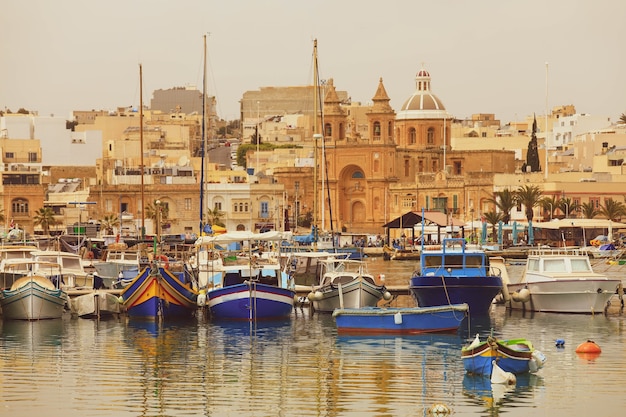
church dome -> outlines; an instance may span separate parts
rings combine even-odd
[[[396,119],[442,119],[451,118],[440,99],[431,92],[430,86],[431,78],[429,72],[422,68],[416,75],[416,91],[405,101],[397,115]]]

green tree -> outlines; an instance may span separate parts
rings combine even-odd
[[[553,219],[555,210],[558,208],[559,201],[553,196],[548,197],[544,197],[540,200],[539,205],[542,208],[544,220],[548,217],[551,221]]]
[[[58,223],[54,216],[55,214],[51,208],[47,207],[43,207],[36,211],[34,217],[33,216],[34,225],[40,225],[43,230],[45,235],[49,235],[50,227],[51,226],[58,224]]]
[[[222,218],[225,214],[224,212],[220,210],[216,207],[212,208],[214,209],[208,211],[207,214],[207,224],[215,225],[223,227],[225,227],[225,225],[222,220]]]
[[[497,227],[499,222],[502,221],[504,222],[503,217],[504,219],[504,214],[500,212],[490,211],[483,214],[485,221],[486,221],[492,225],[492,236],[495,237],[497,236]]]
[[[593,203],[583,203],[581,206],[580,210],[583,217],[583,218],[590,219],[594,218],[598,213],[598,211]]]
[[[622,123],[626,124],[626,113],[623,113],[620,115],[619,122]]]
[[[580,210],[580,204],[571,200],[570,198],[560,198],[557,204],[559,209],[563,214],[567,218],[572,217],[572,213],[578,213]]]
[[[108,214],[110,215],[105,215],[100,221],[102,229],[104,229],[106,234],[111,235],[114,233],[114,228],[119,226],[120,222],[117,216],[113,214]]]
[[[4,213],[4,209],[0,209],[0,222],[4,222],[6,219],[6,217]]]
[[[509,189],[505,189],[501,191],[494,192],[493,198],[487,200],[487,201],[496,205],[502,215],[502,221],[507,225],[510,221],[510,215],[511,211],[517,204],[515,197],[515,193],[510,191]]]
[[[542,192],[538,186],[532,185],[525,185],[521,186],[515,191],[516,201],[524,206],[525,210],[525,215],[528,221],[532,221],[534,216],[533,210],[535,206],[539,205],[542,198]]]
[[[599,208],[598,214],[610,220],[615,221],[621,221],[621,217],[626,216],[626,206],[624,203],[610,199],[605,200],[605,204]]]
[[[156,202],[159,200],[154,200],[153,202],[148,204],[145,208],[145,217],[152,220],[156,222],[158,214],[160,208],[161,215],[159,220],[162,222],[168,218],[169,214],[169,208],[167,203],[161,202]]]

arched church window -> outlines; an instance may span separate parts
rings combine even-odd
[[[330,123],[326,123],[324,127],[324,135],[327,137],[331,137],[332,135],[332,128]]]
[[[381,132],[381,127],[380,122],[377,121],[373,123],[373,139],[376,140],[380,140]]]
[[[409,129],[409,144],[415,144],[416,142],[416,129],[412,127],[412,128]]]
[[[429,127],[427,131],[427,143],[430,144],[434,144],[435,129],[433,127]]]

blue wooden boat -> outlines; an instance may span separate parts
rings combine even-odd
[[[167,269],[155,262],[143,269],[135,279],[124,288],[121,294],[122,305],[130,317],[134,317],[146,319],[168,319],[183,318],[192,316],[198,307],[197,302],[198,293],[189,282],[183,282],[183,276],[177,276]]]
[[[467,304],[458,304],[430,307],[400,308],[391,308],[369,307],[336,309],[333,313],[336,323],[338,334],[410,334],[455,332],[464,318],[468,310]]]
[[[277,246],[285,238],[281,232],[254,233],[243,231],[236,231],[214,236],[204,236],[198,239],[196,246],[206,250],[214,250],[218,246],[228,245],[235,250],[219,252],[219,261],[205,265],[202,271],[207,276],[200,279],[203,291],[206,287],[206,303],[213,318],[232,320],[253,320],[282,319],[292,314],[295,295],[295,285],[289,274],[281,269],[279,252],[260,251],[261,247]],[[251,251],[255,244],[259,250]]]
[[[207,302],[212,317],[219,319],[248,320],[276,319],[288,317],[293,309],[295,292],[289,275],[281,271],[280,266],[275,260],[265,259],[256,260],[234,261],[236,263],[225,262],[222,271],[217,272],[212,279],[218,284],[207,292]]]
[[[483,250],[466,248],[466,243],[464,239],[444,239],[442,245],[428,246],[423,246],[420,256],[420,269],[414,272],[410,280],[409,289],[418,306],[423,307],[466,303],[469,307],[470,314],[475,315],[487,314],[495,296],[503,289],[502,274],[501,269],[489,266],[489,259]]]
[[[529,372],[534,373],[541,369],[545,363],[546,359],[542,353],[534,348],[532,342],[526,339],[521,338],[517,339],[499,340],[490,335],[485,341],[480,341],[478,335],[469,346],[462,347],[461,352],[462,362],[467,373],[491,376],[494,360],[503,371],[515,374],[520,374]]]

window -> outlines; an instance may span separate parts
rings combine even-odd
[[[260,217],[263,218],[269,218],[269,202],[265,201],[261,201],[263,202],[260,202]]]
[[[381,132],[381,127],[380,122],[376,121],[373,125],[373,139],[376,140],[380,140]]]
[[[191,198],[185,198],[184,201],[184,209],[187,210],[191,210],[191,206],[192,204]]]
[[[113,207],[112,200],[110,199],[106,199],[105,202],[105,211],[110,212],[114,211],[113,210]]]
[[[38,156],[36,152],[28,152],[28,161],[31,162],[37,162],[37,156]]]
[[[16,158],[15,157],[13,152],[6,152],[5,154],[5,158],[10,159]]]
[[[416,142],[416,132],[415,128],[410,128],[409,131],[409,144],[415,144]]]
[[[214,205],[214,209],[218,211],[222,211],[222,203],[220,202],[215,202]]]
[[[434,145],[435,130],[433,127],[429,127],[427,131],[427,143],[432,145],[433,143]]]
[[[409,166],[409,159],[405,159],[404,162],[404,176],[409,176],[409,171],[410,173]]]
[[[326,137],[331,137],[332,135],[332,129],[331,124],[327,123],[324,128],[325,133],[324,133]]]
[[[462,173],[462,165],[461,161],[454,161],[453,164],[454,170],[454,174],[457,175],[461,175]]]
[[[393,135],[393,126],[392,122],[389,122],[388,125],[388,136],[390,139]]]
[[[591,198],[590,197],[589,202],[594,208],[598,209],[600,206],[600,198]]]
[[[14,199],[12,203],[12,213],[17,214],[28,214],[29,210],[29,204],[27,200],[21,199]]]
[[[418,163],[418,172],[420,172],[420,173],[424,171],[424,162],[423,160],[419,160]]]

